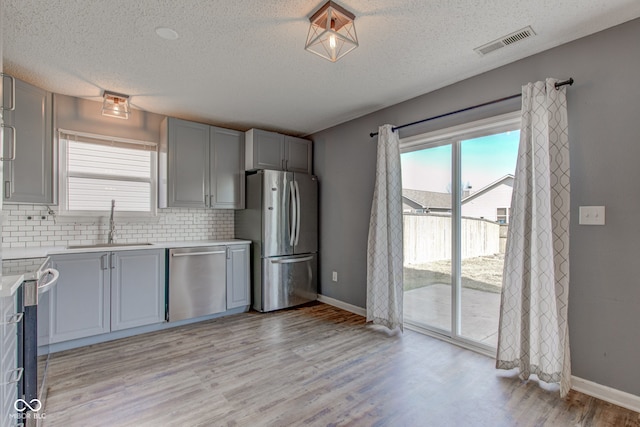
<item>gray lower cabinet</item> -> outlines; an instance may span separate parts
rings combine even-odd
[[[228,209],[244,209],[244,133],[169,117],[163,121],[161,128],[161,140],[158,169],[159,175],[159,185],[158,204],[159,208],[174,207]]]
[[[279,170],[312,174],[312,141],[304,139],[258,129],[251,129],[245,133],[245,168],[248,170],[258,170],[262,169]]]
[[[15,109],[11,111],[5,111],[4,118],[4,151],[2,155],[4,160],[3,199],[5,203],[21,203],[50,204],[54,203],[53,156],[52,97],[51,93],[16,79],[15,84],[15,94],[10,90],[4,90],[4,106],[14,105]],[[5,89],[9,88],[8,80],[5,76]]]
[[[50,291],[49,302],[49,344],[83,338],[128,328],[163,322],[164,318],[165,284],[165,251],[160,249],[114,252],[106,252],[60,255],[52,257],[54,266],[60,273],[60,278],[56,286]]]
[[[111,277],[111,330],[113,331],[162,322],[165,320],[165,250],[142,250],[132,251],[116,252],[112,254],[113,262]]]
[[[249,245],[235,245],[227,247],[227,263],[226,272],[227,288],[226,301],[227,310],[250,305],[250,294],[249,263]]]
[[[13,408],[17,398],[17,383],[21,376],[21,371],[17,369],[17,323],[19,320],[18,313],[16,313],[16,301],[15,296],[7,296],[5,297],[0,297],[0,372],[1,376],[0,387],[0,425],[5,426],[16,425],[16,419],[17,411]]]
[[[110,332],[110,289],[109,285],[110,271],[108,264],[109,252],[92,253],[52,256],[53,266],[59,271],[60,277],[56,285],[49,293],[49,308],[50,312],[49,333],[49,344],[71,340]]]

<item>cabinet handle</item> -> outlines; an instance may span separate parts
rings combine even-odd
[[[12,142],[10,155],[8,158],[2,157],[0,157],[0,161],[11,161],[15,160],[16,154],[16,130],[14,126],[7,125],[3,124],[0,124],[0,128],[1,127],[3,132],[4,132],[4,128],[10,128],[12,131]]]
[[[101,259],[101,269],[103,270],[107,270],[106,261],[107,254],[103,254],[105,255],[102,255],[100,259]]]
[[[4,189],[5,197],[6,199],[10,199],[12,194],[11,193],[11,181],[5,181]]]
[[[4,73],[0,73],[0,75],[3,79],[8,77],[11,81],[10,103],[10,108],[5,108],[3,104],[2,109],[2,110],[9,111],[14,111],[15,109],[15,78],[12,76]]]
[[[204,197],[204,203],[205,207],[208,207],[209,205],[209,195],[205,194]]]
[[[226,250],[226,257],[227,259],[231,259],[231,252],[230,247],[227,247]]]
[[[115,255],[114,253],[110,253],[109,255],[110,259],[110,267],[111,269],[115,269],[115,265],[114,261]]]
[[[214,203],[214,195],[212,194],[210,195],[209,196],[209,205],[207,206],[212,207]]]
[[[9,378],[13,378],[14,379],[7,380],[6,384],[13,384],[17,383],[21,380],[24,370],[24,368],[18,368],[8,372],[10,372]]]
[[[15,324],[19,323],[22,319],[24,314],[22,311],[21,313],[17,313],[10,316],[6,323],[8,325]]]

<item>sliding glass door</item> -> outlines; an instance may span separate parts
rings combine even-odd
[[[442,132],[435,136],[427,135],[403,142],[402,165],[403,172],[405,323],[488,353],[496,348],[502,273],[510,204],[519,138],[519,121],[512,116],[476,128],[470,127],[442,136]]]
[[[451,217],[452,195],[448,188],[452,173],[452,144],[447,144],[401,154],[403,173],[404,247],[404,320],[426,326],[449,335],[451,328],[452,277],[451,272],[452,251],[451,238],[452,228]],[[414,174],[410,177],[405,176],[405,172]],[[406,182],[417,183],[407,187]]]

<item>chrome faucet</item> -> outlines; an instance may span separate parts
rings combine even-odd
[[[109,224],[109,228],[108,239],[107,243],[110,244],[114,243],[115,237],[115,226],[114,215],[115,203],[115,199],[112,199],[111,202],[110,220]]]

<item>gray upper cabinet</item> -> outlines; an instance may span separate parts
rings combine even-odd
[[[312,141],[257,129],[251,129],[245,133],[245,143],[246,159],[245,166],[247,170],[257,170],[261,169],[282,170],[312,174]]]
[[[209,126],[173,118],[167,118],[162,122],[159,162],[159,208],[170,207],[205,208],[208,202],[204,197],[208,195],[209,175]]]
[[[168,117],[162,122],[158,172],[159,172],[159,185],[158,204],[159,208],[174,207],[231,209],[239,209],[244,207],[244,134],[241,132]]]
[[[21,203],[50,204],[55,203],[54,196],[54,181],[52,123],[52,93],[43,90],[16,79],[15,84],[15,94],[10,90],[4,90],[4,106],[15,105],[15,111],[5,111],[4,119],[5,125],[4,130],[4,177],[3,198],[6,203]],[[8,80],[5,76],[5,89],[9,88]]]
[[[284,170],[285,166],[284,161],[285,157],[284,142],[284,135],[257,129],[251,129],[245,134],[246,154],[246,169],[261,169]]]
[[[298,172],[312,174],[312,142],[309,140],[289,136],[285,136],[285,150],[286,154],[285,159],[286,170],[294,172]]]
[[[244,150],[244,132],[215,127],[210,127],[210,168],[209,203],[210,207],[218,209],[243,209],[245,201]]]

